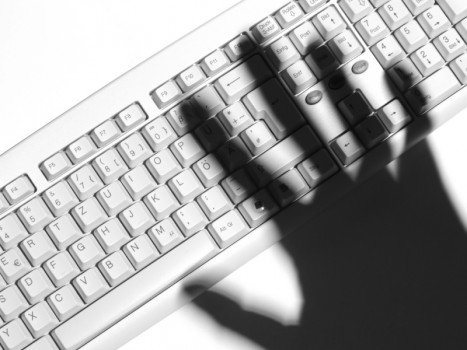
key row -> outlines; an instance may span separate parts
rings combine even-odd
[[[112,141],[135,126],[143,122],[147,117],[139,104],[135,103],[120,112],[114,117],[108,120],[97,127],[88,134],[73,142],[64,150],[58,152],[40,165],[40,168],[45,176],[50,181],[55,179],[71,168],[73,165],[78,163],[95,153],[98,149],[107,145]]]

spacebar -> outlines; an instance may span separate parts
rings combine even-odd
[[[52,334],[55,339],[62,349],[75,349],[85,344],[149,300],[208,260],[219,250],[207,232],[204,230],[191,237],[119,286],[112,290],[107,294],[55,329]]]

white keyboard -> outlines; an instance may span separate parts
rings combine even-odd
[[[123,319],[137,316],[142,304],[153,309],[160,320],[189,298],[180,294],[186,281],[201,279],[215,282],[284,236],[307,223],[327,205],[381,168],[467,106],[464,85],[467,81],[467,3],[460,0],[346,0],[244,1],[137,67],[4,154],[0,156],[0,290],[0,345],[5,349],[75,349],[84,346],[91,348],[96,338]]]

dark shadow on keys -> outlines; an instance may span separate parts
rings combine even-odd
[[[207,290],[215,281],[204,280],[186,287],[186,292],[196,296],[195,303],[221,325],[249,339],[265,349],[372,349],[465,349],[467,345],[467,242],[465,231],[442,184],[437,168],[426,141],[422,141],[396,161],[396,176],[385,167],[367,180],[374,161],[388,159],[392,151],[383,139],[390,134],[381,117],[381,106],[365,111],[366,94],[358,83],[359,73],[342,74],[343,69],[335,69],[324,77],[324,82],[305,89],[310,108],[326,102],[327,96],[332,96],[331,104],[347,126],[344,133],[339,133],[338,137],[351,131],[350,138],[341,140],[358,144],[365,149],[365,154],[345,155],[346,142],[337,145],[317,132],[309,133],[310,119],[320,122],[334,115],[312,112],[296,123],[297,110],[290,94],[277,83],[278,76],[265,77],[259,64],[263,60],[255,52],[243,66],[262,80],[252,92],[232,97],[234,107],[220,108],[213,115],[208,96],[198,93],[189,102],[178,106],[177,115],[198,125],[192,129],[207,152],[215,154],[229,174],[234,174],[237,186],[247,188],[250,196],[251,183],[255,184],[251,204],[260,212],[270,210],[270,198],[278,208],[281,200],[288,206],[287,192],[297,187],[287,182],[297,177],[282,177],[283,181],[276,179],[286,171],[272,172],[250,151],[263,152],[261,136],[269,135],[275,138],[275,147],[301,132],[309,136],[307,142],[314,144],[285,166],[302,179],[307,166],[310,174],[319,175],[321,170],[326,173],[315,182],[310,178],[307,183],[312,184],[313,200],[303,213],[313,218],[309,227],[287,237],[280,242],[294,262],[304,299],[299,324],[288,325],[250,310],[245,310],[229,297]],[[357,188],[335,200],[321,213],[321,206],[327,199],[321,188],[338,176],[350,187],[364,179]],[[231,115],[249,117],[262,127],[246,129],[233,139],[224,126]],[[356,157],[359,167],[353,176],[347,176],[340,166],[338,172],[330,171],[328,161],[354,163]],[[382,80],[375,76],[370,89],[377,90],[388,84],[395,90],[392,81],[385,75]],[[263,103],[269,104],[269,111],[280,111],[273,121],[267,110],[256,110]],[[287,231],[287,220],[276,220],[280,213],[273,217],[280,230]],[[349,117],[342,116],[343,108],[352,109],[352,102],[358,104]],[[345,65],[351,67],[362,58],[358,57]],[[291,133],[283,133],[282,126],[292,127]],[[316,147],[313,134],[320,137],[320,144]],[[369,67],[360,68],[371,70],[376,61],[369,61]],[[305,160],[304,170],[296,167]],[[427,118],[424,127],[430,128]],[[265,127],[269,134],[261,132]]]

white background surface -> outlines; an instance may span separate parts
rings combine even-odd
[[[95,91],[185,33],[193,29],[214,14],[234,3],[236,0],[123,1],[62,1],[0,1],[0,154]],[[418,148],[410,152],[403,172],[406,176],[401,179],[400,171],[383,172],[328,210],[316,227],[310,228],[310,234],[333,234],[344,226],[336,226],[335,218],[346,219],[345,226],[350,236],[356,232],[369,232],[374,235],[389,235],[406,231],[429,230],[422,218],[427,209],[417,213],[418,204],[407,208],[407,203],[424,203],[434,215],[439,213],[440,227],[450,230],[454,215],[444,213],[451,204],[438,196],[430,197],[439,190],[424,183],[425,171],[436,175],[425,149]],[[294,261],[282,246],[276,246],[259,256],[220,284],[216,290],[227,292],[244,307],[274,316],[289,324],[298,324],[303,300],[315,302],[310,295],[303,295]],[[261,347],[254,342],[219,324],[208,314],[191,304],[172,315],[127,345],[124,349],[154,349],[156,344],[158,349],[256,349]],[[465,161],[467,117],[459,116],[439,130],[428,141],[439,169],[444,186],[453,203],[460,223],[466,219],[467,198]],[[350,344],[351,340],[342,338],[343,344]]]

